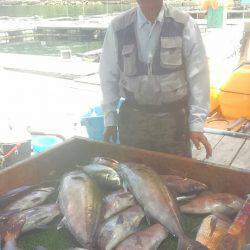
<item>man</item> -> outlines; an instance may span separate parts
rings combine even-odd
[[[121,144],[152,150],[166,152],[190,157],[190,138],[198,150],[204,144],[208,158],[212,153],[211,147],[203,132],[204,123],[209,109],[209,75],[205,52],[199,29],[192,18],[188,15],[164,5],[162,0],[138,0],[138,6],[113,20],[107,31],[103,46],[100,68],[101,85],[103,94],[103,105],[105,124],[104,141],[116,140],[118,126],[119,128],[119,136]],[[120,109],[118,118],[116,107],[120,97],[125,97],[125,102]]]

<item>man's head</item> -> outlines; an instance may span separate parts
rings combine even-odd
[[[137,1],[140,6],[141,7],[145,8],[150,9],[152,10],[161,8],[163,4],[163,0],[137,0]]]
[[[146,18],[152,22],[155,20],[158,14],[161,9],[163,4],[163,0],[137,0],[137,2],[139,5],[142,11],[146,17]]]

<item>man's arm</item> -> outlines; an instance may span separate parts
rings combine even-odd
[[[118,102],[120,98],[119,89],[119,80],[120,74],[118,65],[117,50],[117,45],[114,32],[111,24],[106,33],[104,41],[102,50],[102,54],[100,62],[100,68],[99,72],[100,74],[101,86],[103,97],[102,106],[104,113],[104,121],[105,125],[104,140],[109,141],[111,137],[115,143],[116,137],[118,121],[117,113],[116,108]]]
[[[184,30],[183,49],[185,64],[186,72],[186,76],[188,84],[189,91],[188,95],[189,115],[189,119],[190,137],[197,149],[200,149],[200,142],[206,147],[207,157],[211,156],[212,152],[211,146],[207,140],[203,133],[204,125],[210,106],[210,91],[209,72],[207,59],[205,50],[204,46],[198,25],[195,23],[194,19],[190,17],[188,22]]]

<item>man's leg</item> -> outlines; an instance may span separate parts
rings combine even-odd
[[[152,150],[174,154],[187,157],[191,157],[191,149],[189,137],[188,132],[187,115],[185,110],[181,110],[183,111],[173,113],[169,113],[162,115],[153,115],[151,121],[150,131],[151,137],[151,146]]]
[[[121,106],[119,114],[119,136],[120,142],[121,144],[130,146],[144,149],[151,150],[150,140],[149,129],[148,124],[149,126],[148,116],[144,112],[137,110],[134,109],[127,104],[125,103]]]

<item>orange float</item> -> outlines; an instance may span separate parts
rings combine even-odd
[[[221,112],[224,117],[235,119],[242,117],[245,117],[246,119],[250,119],[250,64],[244,64],[234,71],[226,81],[220,88],[221,92],[219,97],[219,101]]]

